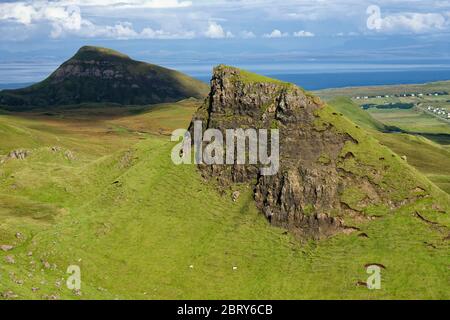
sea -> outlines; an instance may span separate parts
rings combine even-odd
[[[335,63],[262,63],[257,64],[232,62],[237,67],[298,85],[308,90],[318,90],[330,88],[338,88],[360,86],[391,85],[424,83],[436,81],[450,80],[450,64],[419,64],[391,63],[387,64]],[[49,74],[57,68],[60,64],[52,63],[30,63],[26,62],[0,63],[0,90],[22,88],[45,79]],[[206,82],[210,81],[212,69],[215,64],[201,63],[179,63],[175,64],[161,63],[163,66],[181,71],[193,77]]]

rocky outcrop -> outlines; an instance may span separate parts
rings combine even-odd
[[[226,129],[247,128],[267,129],[278,128],[280,133],[280,168],[277,174],[272,176],[261,175],[259,165],[199,165],[199,169],[205,177],[217,180],[221,186],[228,187],[235,183],[247,183],[253,185],[256,205],[273,225],[284,227],[300,237],[319,238],[326,237],[345,229],[345,214],[359,214],[347,196],[355,189],[364,193],[358,203],[368,206],[382,203],[386,197],[387,192],[369,177],[383,176],[383,172],[362,163],[360,169],[371,173],[359,172],[355,175],[344,164],[355,162],[355,154],[344,150],[344,146],[358,145],[358,141],[345,131],[339,130],[331,124],[321,120],[317,113],[325,107],[320,100],[296,86],[256,75],[231,67],[220,66],[215,69],[211,82],[211,91],[203,106],[196,113],[193,120],[202,120],[205,125],[203,129],[214,128],[222,131]],[[341,116],[333,112],[333,116]]]
[[[29,156],[30,152],[26,150],[22,150],[20,149],[18,150],[14,150],[9,153],[7,157],[7,159],[12,159],[23,160]]]
[[[0,164],[4,164],[6,162],[10,160],[25,160],[29,155],[30,157],[31,152],[27,150],[17,149],[19,150],[14,150],[10,152],[5,156],[0,156]]]

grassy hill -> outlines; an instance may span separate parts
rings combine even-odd
[[[386,126],[382,123],[373,118],[369,113],[361,109],[359,105],[353,102],[350,98],[346,97],[336,97],[327,102],[334,107],[336,110],[340,112],[349,119],[367,129],[372,129],[380,131],[384,131],[387,130]]]
[[[133,60],[128,56],[110,49],[86,46],[80,49],[73,57],[64,63],[46,79],[39,83],[23,89],[9,90],[0,91],[0,105],[9,110],[24,110],[54,106],[70,105],[84,103],[116,103],[126,105],[141,105],[172,102],[192,97],[201,99],[208,93],[208,85],[179,72],[155,65]]]
[[[377,110],[376,113],[385,115],[377,120],[372,117],[373,113],[361,109],[357,104],[347,97],[336,97],[327,102],[348,118],[362,127],[370,131],[382,144],[387,146],[398,154],[407,157],[409,163],[421,172],[426,175],[429,179],[443,190],[450,194],[450,155],[446,137],[440,134],[440,128],[448,130],[445,124],[438,123],[437,127],[435,121],[431,121],[431,127],[429,122],[423,121],[419,114],[409,112],[397,109],[393,110]],[[419,133],[407,134],[408,131],[400,132],[408,128],[417,130]],[[409,116],[406,119],[399,116],[405,112]],[[430,120],[430,116],[424,115],[426,120]],[[389,132],[391,129],[399,132]],[[416,120],[410,122],[411,117]],[[391,120],[386,122],[386,118]]]
[[[421,198],[398,209],[381,208],[368,213],[368,219],[355,219],[352,225],[359,231],[349,234],[341,234],[322,241],[300,242],[284,230],[270,226],[254,205],[251,190],[244,185],[235,187],[242,191],[237,203],[231,200],[233,189],[220,193],[214,183],[203,180],[194,166],[174,166],[170,159],[171,143],[167,134],[177,127],[187,127],[199,102],[192,99],[180,102],[162,105],[128,108],[104,105],[100,109],[88,104],[75,110],[59,109],[53,111],[0,115],[0,131],[8,138],[0,140],[0,152],[6,161],[0,167],[0,245],[11,245],[15,248],[6,252],[0,251],[0,293],[4,298],[59,299],[304,299],[421,299],[449,299],[450,285],[445,279],[448,275],[449,243],[448,238],[450,225],[448,196],[431,186],[430,196]],[[389,163],[395,164],[393,179],[412,178],[393,182],[400,186],[420,181],[429,186],[429,181],[386,148],[382,147],[367,133],[336,113],[332,107],[327,107],[318,115],[322,123],[332,123],[339,130],[347,130],[361,141],[353,151],[357,157],[365,157],[375,165],[379,165],[374,157],[380,149],[392,158]],[[383,264],[381,290],[369,290],[357,283],[367,279],[365,264]],[[81,296],[65,288],[66,270],[69,265],[80,265],[82,274]],[[23,160],[7,158],[9,151],[27,149],[30,155]],[[14,263],[6,263],[7,256],[14,259]]]

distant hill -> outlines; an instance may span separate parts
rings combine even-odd
[[[84,46],[70,59],[64,63],[46,79],[41,82],[23,89],[9,90],[0,91],[0,105],[6,106],[7,109],[30,109],[38,107],[69,105],[90,102],[102,103],[107,102],[128,105],[142,105],[176,101],[191,97],[198,98],[204,97],[208,91],[208,85],[179,72],[143,62],[133,60],[126,55],[110,49],[88,46]]]

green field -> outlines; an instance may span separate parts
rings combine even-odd
[[[7,252],[0,251],[0,293],[4,298],[33,299],[266,299],[450,299],[449,267],[450,249],[448,238],[450,224],[447,195],[441,194],[439,199],[426,198],[395,211],[387,210],[382,217],[353,222],[360,230],[351,234],[342,234],[323,241],[299,241],[283,230],[271,226],[255,207],[251,190],[244,186],[235,186],[243,193],[236,203],[231,198],[232,188],[221,194],[213,183],[203,180],[194,166],[174,166],[170,159],[171,144],[167,136],[174,128],[187,127],[198,102],[192,99],[178,103],[147,107],[115,108],[111,106],[66,110],[0,115],[0,154],[7,155],[11,150],[26,149],[31,153],[25,160],[7,159],[0,167],[0,245],[11,245],[15,248]],[[367,280],[365,264],[383,264],[381,290],[370,290],[356,283]],[[80,265],[82,274],[81,296],[65,288],[66,270],[69,265]],[[434,152],[435,161],[445,161],[436,145],[421,141]],[[14,257],[14,263],[6,263],[7,257]],[[361,115],[370,127],[372,120]],[[404,151],[414,143],[406,141]],[[429,175],[439,171],[438,167],[430,170]],[[417,210],[425,220],[419,219]]]
[[[397,127],[405,131],[413,133],[417,133],[450,134],[450,124],[438,119],[419,110],[413,109],[369,109],[369,113],[377,120],[386,125]]]

